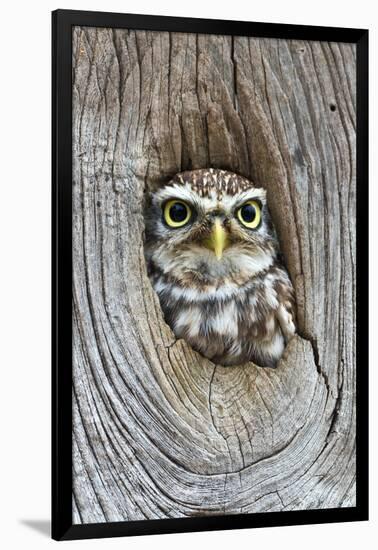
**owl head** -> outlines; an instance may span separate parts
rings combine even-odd
[[[146,252],[147,260],[154,270],[162,272],[183,285],[210,285],[219,284],[226,279],[240,284],[270,267],[277,253],[277,240],[267,206],[265,189],[254,186],[250,181],[239,175],[219,169],[202,169],[179,173],[165,186],[150,195],[146,207]]]

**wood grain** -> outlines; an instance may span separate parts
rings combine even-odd
[[[73,521],[81,523],[353,506],[355,502],[355,125],[356,52],[353,45],[344,44],[86,28],[75,28],[73,35],[73,443]],[[143,247],[143,201],[145,191],[163,185],[176,171],[215,166],[239,172],[267,188],[269,202],[298,300],[299,334],[289,344],[277,370],[261,369],[251,363],[235,367],[216,366],[190,349],[184,341],[176,339],[163,321],[160,305],[147,277]]]

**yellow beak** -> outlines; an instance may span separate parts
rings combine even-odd
[[[222,258],[223,250],[225,249],[227,242],[227,235],[219,219],[217,217],[214,222],[210,239],[211,243],[211,246],[215,253],[217,259],[219,260]]]

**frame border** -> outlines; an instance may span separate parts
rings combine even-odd
[[[368,30],[327,27],[188,18],[65,10],[52,11],[52,501],[52,539],[66,540],[211,530],[222,530],[259,527],[330,523],[368,520]],[[357,240],[357,338],[356,347],[357,375],[356,385],[357,425],[356,507],[345,508],[306,510],[188,518],[100,523],[72,525],[72,272],[72,26],[85,26],[180,32],[355,43],[357,47]]]

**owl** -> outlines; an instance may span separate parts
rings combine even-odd
[[[276,234],[268,209],[265,189],[255,186],[245,177],[220,169],[201,169],[179,173],[166,185],[150,195],[146,203],[145,221],[146,227],[145,251],[149,277],[158,296],[165,319],[177,337],[185,340],[197,351],[215,363],[222,365],[234,365],[251,361],[262,367],[276,367],[287,342],[295,334],[295,301],[293,287],[283,263]]]

